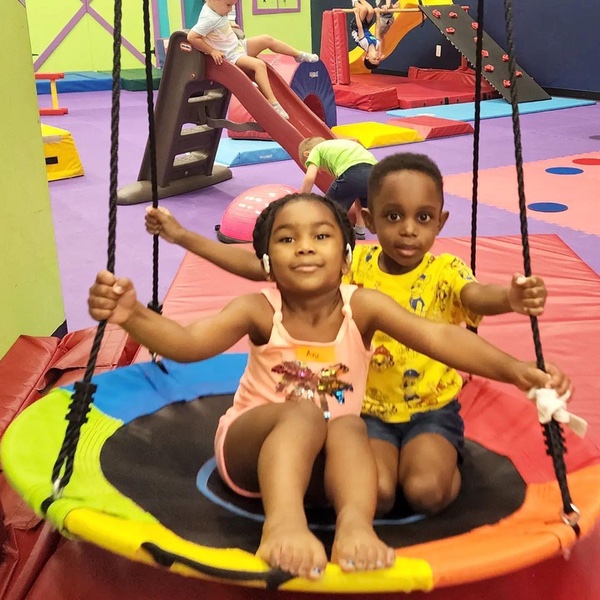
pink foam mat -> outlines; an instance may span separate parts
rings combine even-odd
[[[527,204],[542,202],[552,202],[567,205],[568,211],[551,213],[528,210],[528,216],[536,219],[577,230],[594,235],[600,235],[600,221],[597,217],[600,206],[598,192],[600,188],[600,164],[585,164],[600,161],[600,151],[586,154],[574,155],[524,164],[525,195]],[[507,210],[518,214],[518,192],[515,166],[509,166],[479,171],[479,201],[484,204]],[[467,199],[472,198],[472,173],[445,176],[444,187],[446,192]],[[560,175],[548,173],[546,170],[554,167],[570,167],[582,169],[582,173],[574,175]]]

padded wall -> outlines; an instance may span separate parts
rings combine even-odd
[[[2,209],[2,232],[0,236],[0,278],[2,285],[0,296],[0,357],[2,357],[20,334],[47,336],[56,331],[65,321],[52,219],[34,79],[25,6],[18,0],[3,0],[0,4],[0,72],[3,76],[2,107],[0,114],[0,129],[4,143],[0,144],[0,205]]]

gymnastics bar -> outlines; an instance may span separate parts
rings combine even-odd
[[[38,113],[42,116],[54,116],[68,114],[68,108],[59,107],[58,100],[58,94],[56,80],[64,78],[64,73],[35,73],[35,80],[50,80],[50,87],[52,103],[52,108],[40,108]]]
[[[420,8],[396,8],[384,9],[376,7],[373,12],[388,13],[399,13],[416,12],[420,12]],[[335,12],[341,12],[350,14],[355,12],[355,8],[333,8],[332,11]]]

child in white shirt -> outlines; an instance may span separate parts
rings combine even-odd
[[[188,40],[193,47],[207,55],[211,56],[217,65],[221,65],[224,59],[236,65],[249,75],[253,77],[258,87],[265,97],[273,107],[283,118],[288,119],[288,115],[274,96],[269,80],[265,62],[257,58],[258,54],[267,49],[273,52],[294,57],[297,62],[317,62],[319,59],[317,55],[300,51],[279,40],[268,35],[257,36],[246,39],[240,39],[234,31],[228,15],[236,4],[236,0],[207,0],[201,10],[198,21],[188,34]]]

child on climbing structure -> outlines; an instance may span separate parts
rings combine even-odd
[[[236,65],[249,75],[253,77],[258,87],[268,101],[283,118],[288,120],[289,116],[274,96],[268,77],[268,72],[265,62],[256,57],[267,48],[273,52],[291,56],[298,62],[315,62],[319,60],[317,55],[300,51],[285,43],[269,35],[262,35],[244,39],[240,39],[233,30],[228,15],[236,4],[235,0],[207,0],[200,12],[198,21],[190,31],[188,35],[188,41],[196,49],[212,57],[216,64],[220,65],[225,60]]]
[[[377,68],[384,57],[381,53],[380,20],[377,16],[373,7],[367,0],[353,0],[353,8],[354,16],[350,24],[351,34],[352,38],[357,46],[364,50],[365,54],[363,61],[366,68],[370,70]],[[369,31],[374,22],[376,26],[374,35]]]
[[[373,167],[369,183],[368,208],[363,211],[370,231],[378,236],[379,243],[356,246],[350,271],[344,281],[384,292],[412,313],[447,323],[477,325],[482,316],[514,312],[529,316],[540,316],[548,294],[543,280],[537,276],[525,277],[515,273],[508,286],[479,284],[462,259],[446,254],[435,256],[429,251],[450,214],[444,210],[442,176],[436,164],[424,154],[400,153],[388,156]],[[363,410],[378,467],[378,512],[383,514],[392,507],[399,487],[415,510],[431,513],[440,511],[454,500],[461,486],[458,462],[464,444],[463,423],[456,397],[462,386],[460,375],[445,364],[415,352],[378,331],[373,338],[375,350],[370,366]],[[147,230],[184,247],[226,270],[250,279],[259,280],[264,277],[258,260],[243,249],[205,238],[185,229],[164,209],[149,209],[146,219]]]
[[[367,205],[368,179],[372,169],[377,160],[374,155],[357,142],[353,140],[339,139],[326,140],[320,137],[305,138],[299,145],[299,160],[307,169],[301,188],[301,192],[310,192],[314,185],[319,169],[323,169],[336,178],[325,194],[348,211],[354,205],[356,216],[355,234],[358,239],[364,239],[366,234],[365,226],[361,211]]]

